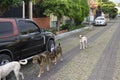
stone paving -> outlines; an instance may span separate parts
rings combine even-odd
[[[119,44],[118,48],[119,50],[117,52],[116,61],[115,65],[115,69],[113,77],[113,80],[120,80],[120,42],[117,44]]]
[[[93,42],[89,44],[89,47],[85,50],[83,50],[69,62],[61,69],[54,75],[49,78],[48,80],[87,80],[92,73],[92,71],[101,57],[103,53],[104,49],[105,49],[112,37],[114,33],[117,28],[117,25],[114,25],[114,26],[110,28],[105,32],[97,39]],[[89,80],[110,80],[108,79],[99,79],[97,78],[98,74],[96,77],[96,78],[91,77],[93,78]],[[104,68],[104,65],[103,66]],[[99,69],[98,70],[99,72]]]
[[[116,44],[118,44],[120,39],[119,37],[120,27],[119,29],[118,24],[115,25],[116,27],[115,31],[116,30],[112,36],[112,37],[107,45],[104,49],[100,58],[97,63],[95,68],[94,68],[92,73],[88,80],[114,80],[112,79],[114,71],[115,68],[114,67],[115,65],[116,53],[118,49],[118,45]],[[115,29],[111,29],[113,30]],[[110,29],[109,31],[111,31]],[[111,36],[111,33],[110,34]]]
[[[117,20],[115,20],[110,22],[107,26],[103,27],[96,27],[92,30],[87,29],[81,30],[82,31],[70,35],[59,39],[57,41],[58,44],[60,42],[63,49],[63,52],[64,58],[63,62],[58,61],[58,64],[56,65],[52,65],[51,68],[50,72],[45,71],[45,73],[40,77],[42,78],[37,78],[37,75],[39,70],[39,66],[35,65],[33,65],[30,61],[27,66],[22,66],[22,70],[20,70],[24,73],[25,79],[23,80],[120,80],[120,37],[117,37],[120,32],[120,24],[117,22],[120,22],[119,18],[116,23],[113,22]],[[88,48],[84,50],[80,50],[79,47],[79,33],[88,37]],[[8,79],[11,80],[16,80],[14,79]]]

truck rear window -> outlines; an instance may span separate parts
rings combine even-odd
[[[11,22],[0,22],[0,36],[7,36],[13,34],[13,27]]]

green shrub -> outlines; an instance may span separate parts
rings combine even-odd
[[[69,30],[73,25],[69,23],[66,24],[61,26],[60,29],[63,30]]]
[[[60,27],[60,30],[66,30],[70,31],[76,29],[78,29],[84,27],[86,26],[83,24],[76,26],[73,25],[69,23],[67,24],[66,24]]]
[[[60,30],[66,30],[70,31],[84,27],[86,26],[83,24],[76,26],[75,26],[71,24],[66,24],[62,26],[61,25]],[[47,30],[48,31],[49,31],[55,34],[56,34],[56,30],[57,32],[56,27],[54,27]]]
[[[78,29],[86,26],[84,25],[86,24],[82,24],[77,26],[76,25],[76,29]]]
[[[55,28],[51,28],[46,31],[49,31],[53,33],[56,34],[56,28],[54,27]]]

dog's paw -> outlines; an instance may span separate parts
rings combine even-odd
[[[50,71],[49,67],[48,69],[47,67],[47,71]]]
[[[57,63],[58,62],[55,62],[55,66]]]
[[[59,59],[62,61],[63,61],[63,58]]]
[[[38,77],[41,77],[41,74],[39,74]]]

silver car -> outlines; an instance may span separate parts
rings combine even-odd
[[[102,25],[106,26],[107,24],[105,17],[101,16],[99,17],[97,17],[94,21],[94,25]]]

